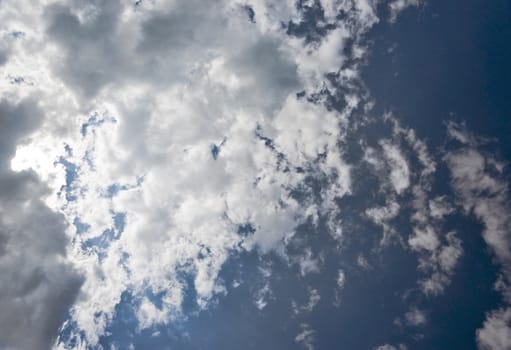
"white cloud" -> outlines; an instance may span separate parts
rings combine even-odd
[[[414,230],[414,235],[410,238],[408,242],[411,248],[419,252],[419,268],[423,271],[430,272],[430,276],[423,279],[420,282],[422,289],[426,294],[433,295],[437,295],[443,292],[446,286],[449,285],[451,276],[453,275],[459,259],[463,253],[463,249],[461,244],[461,240],[456,236],[455,232],[449,232],[443,238],[444,243],[440,243],[439,237],[432,226],[427,226],[422,230],[416,227]]]
[[[440,243],[438,239],[437,234],[431,226],[427,226],[423,229],[417,228],[414,229],[414,235],[410,238],[408,242],[411,247],[416,250],[424,250],[432,252],[436,250]]]
[[[301,276],[306,276],[307,274],[314,273],[319,273],[320,271],[320,266],[321,262],[318,258],[314,258],[311,250],[309,249],[305,249],[305,252],[303,256],[298,257],[297,262],[299,266]]]
[[[292,303],[295,315],[302,313],[308,313],[312,312],[320,301],[321,297],[318,290],[313,288],[309,288],[309,297],[307,302],[305,305],[297,306],[295,302]]]
[[[410,173],[409,166],[407,161],[398,147],[383,139],[380,143],[383,150],[385,158],[388,163],[390,167],[390,180],[397,194],[400,194],[409,187],[410,183]]]
[[[139,322],[139,327],[142,329],[146,329],[156,324],[160,324],[165,323],[168,319],[168,315],[164,311],[159,309],[150,301],[145,297],[138,308],[137,314],[137,318]]]
[[[389,224],[399,213],[400,205],[395,200],[389,199],[387,204],[385,206],[366,209],[365,214],[372,221],[383,228],[383,236],[380,243],[384,244],[388,243],[390,239],[395,233],[394,228]]]
[[[357,265],[362,268],[366,270],[371,269],[372,269],[372,267],[367,260],[362,254],[359,254],[357,258]]]
[[[420,326],[424,325],[427,321],[427,320],[425,312],[416,308],[411,308],[405,315],[405,319],[408,325],[415,326]]]
[[[477,340],[478,348],[482,350],[503,350],[511,348],[511,309],[507,308],[508,309],[499,309],[488,314],[482,328],[477,331]]]
[[[304,348],[308,350],[314,350],[314,341],[316,332],[314,330],[310,328],[310,326],[306,324],[302,324],[301,326],[302,330],[301,331],[295,338],[295,342],[299,344]]]
[[[473,213],[484,225],[483,237],[498,259],[500,264],[506,269],[511,263],[511,249],[507,243],[511,232],[511,220],[507,214],[509,210],[509,190],[506,180],[499,177],[502,175],[493,173],[491,168],[495,162],[492,156],[482,154],[476,149],[477,145],[472,142],[465,146],[447,153],[444,158],[450,169],[452,184],[458,196],[461,205],[466,213]],[[473,139],[469,134],[464,139],[468,140]]]
[[[391,114],[387,112],[382,119],[392,127],[392,139],[386,138],[379,141],[381,149],[364,146],[364,155],[363,160],[373,167],[380,180],[380,189],[384,194],[386,202],[384,206],[366,209],[365,214],[368,218],[383,229],[383,237],[379,243],[383,247],[393,242],[406,243],[411,250],[416,252],[418,256],[419,270],[426,275],[418,281],[421,290],[428,295],[437,295],[443,292],[455,271],[457,263],[463,252],[461,241],[454,232],[445,232],[444,227],[445,218],[456,210],[446,196],[438,195],[432,196],[432,184],[437,166],[435,161],[429,152],[427,144],[423,140],[419,139],[413,130],[402,126],[398,120]],[[396,225],[402,209],[404,213],[410,213],[411,228],[404,228]],[[405,191],[411,194],[411,200],[404,195]],[[413,170],[410,164],[414,164]]]
[[[385,344],[386,345],[382,345],[376,348],[376,350],[407,350],[407,347],[403,344],[399,344],[397,347],[393,345]]]
[[[464,125],[450,123],[448,127],[449,136],[458,143],[457,147],[447,152],[444,159],[448,166],[451,174],[451,182],[458,198],[459,204],[467,215],[472,214],[483,224],[484,228],[482,235],[486,243],[493,252],[501,268],[502,275],[497,284],[498,290],[502,292],[507,303],[511,302],[511,290],[510,286],[511,276],[511,249],[508,244],[511,232],[511,220],[508,214],[511,210],[508,184],[503,171],[504,167],[500,161],[490,154],[483,153],[480,149],[481,143],[485,140],[479,140],[466,130]],[[511,345],[509,323],[511,314],[508,309],[499,309],[488,314],[482,328],[477,331],[478,346],[482,349],[488,350],[499,349],[506,349]]]
[[[263,310],[268,304],[269,299],[272,297],[272,292],[270,288],[270,285],[267,283],[261,288],[257,290],[254,296],[254,303],[256,307],[260,310]]]
[[[454,208],[447,200],[446,196],[439,196],[431,200],[429,200],[429,209],[431,217],[435,218],[436,219],[441,219],[446,216],[454,212]]]
[[[338,273],[337,280],[336,280],[338,288],[341,289],[343,289],[345,285],[345,274],[343,270],[339,270]]]
[[[397,18],[402,11],[409,7],[414,6],[419,6],[421,0],[393,0],[388,4],[390,12],[390,14],[389,21],[393,23],[396,22]]]

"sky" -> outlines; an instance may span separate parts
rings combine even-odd
[[[0,350],[232,349],[379,350],[464,349],[511,350],[511,104],[511,2],[497,0],[319,0],[0,0]]]

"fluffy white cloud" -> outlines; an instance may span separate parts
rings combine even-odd
[[[488,314],[482,328],[477,331],[477,341],[479,349],[484,350],[503,350],[511,348],[511,309],[507,308],[508,309],[499,309]]]

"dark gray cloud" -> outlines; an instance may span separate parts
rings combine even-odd
[[[7,62],[8,57],[7,53],[3,50],[0,49],[0,66],[1,66]]]
[[[42,114],[33,101],[27,100],[16,104],[5,101],[0,102],[0,192],[0,347],[4,348],[25,350],[50,348],[57,335],[57,331],[76,295],[83,280],[65,259],[68,240],[65,233],[66,223],[63,216],[52,211],[40,198],[48,190],[33,171],[12,172],[9,162],[14,155],[16,145],[42,122]]]
[[[84,13],[82,20],[73,10],[72,6],[83,10],[84,4],[78,7],[78,2],[71,2],[70,6],[56,5],[47,8],[45,14],[48,19],[47,32],[50,38],[54,39],[64,51],[64,62],[52,62],[54,70],[61,76],[64,81],[86,97],[92,97],[104,86],[114,80],[121,70],[124,60],[120,59],[121,47],[114,37],[116,30],[121,7],[118,1],[104,1],[98,0],[88,4],[90,13]]]

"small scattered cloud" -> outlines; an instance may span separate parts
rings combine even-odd
[[[308,299],[307,303],[301,306],[296,305],[295,301],[294,303],[293,301],[293,308],[295,315],[297,315],[303,313],[309,313],[313,311],[321,300],[321,297],[318,289],[310,288],[309,287],[308,294]]]
[[[422,326],[426,324],[427,320],[425,312],[419,309],[414,307],[409,310],[405,315],[405,320],[408,325],[417,327],[418,326]]]
[[[398,195],[403,193],[410,185],[410,173],[409,166],[407,161],[398,147],[385,140],[379,141],[382,148],[384,156],[389,165],[390,169],[390,181],[395,190]]]
[[[374,350],[406,350],[408,349],[406,345],[402,344],[397,345],[397,346],[386,344],[384,345],[379,346]]]
[[[388,3],[389,11],[390,11],[389,22],[394,23],[395,23],[400,13],[406,9],[413,6],[416,7],[420,5],[421,1],[422,0],[394,0]]]
[[[316,332],[307,324],[302,324],[301,327],[301,331],[295,338],[295,342],[297,343],[302,347],[308,350],[313,350],[315,349],[314,345],[315,337]]]

